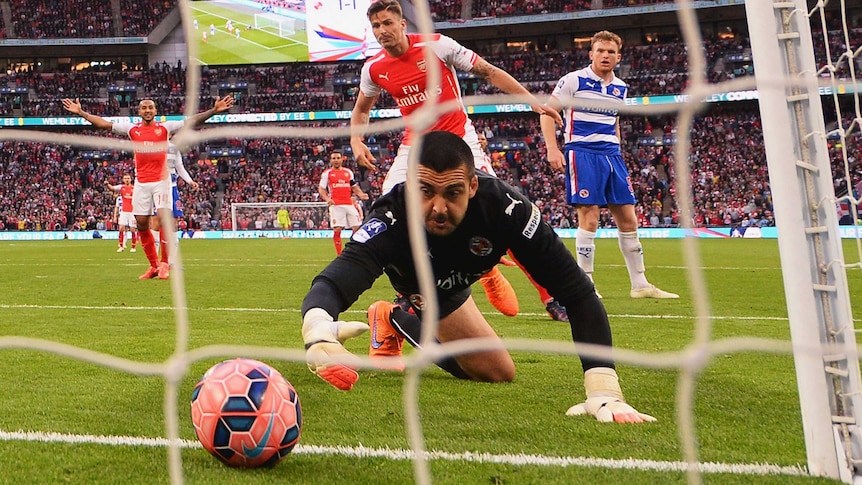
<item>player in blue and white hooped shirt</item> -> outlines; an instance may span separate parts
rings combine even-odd
[[[594,266],[595,240],[601,208],[608,207],[619,230],[619,246],[624,257],[631,281],[630,297],[635,298],[679,298],[676,294],[663,291],[648,282],[645,276],[643,249],[638,237],[638,222],[634,205],[635,198],[628,170],[621,154],[618,109],[624,105],[629,87],[613,73],[621,58],[622,39],[616,34],[608,31],[601,31],[592,36],[589,57],[592,62],[589,66],[564,75],[558,82],[548,103],[553,108],[563,111],[564,124],[563,128],[564,150],[559,150],[555,125],[549,117],[541,117],[541,126],[547,147],[549,163],[554,170],[565,170],[566,202],[577,207],[578,229],[576,236],[577,263],[592,278]]]
[[[178,179],[181,178],[194,189],[198,189],[199,185],[192,178],[185,167],[182,159],[182,155],[175,144],[168,143],[167,166],[171,180],[172,192],[172,208],[174,219],[184,216],[178,190]]]

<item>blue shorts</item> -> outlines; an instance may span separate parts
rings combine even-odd
[[[565,181],[566,185],[566,202],[572,205],[595,205],[606,208],[609,204],[616,205],[634,205],[635,199],[631,179],[624,161],[620,154],[609,155],[580,150],[576,150],[566,147],[563,152],[566,163]]]
[[[172,186],[172,208],[173,216],[175,219],[183,216],[184,214],[182,207],[182,202],[181,202],[177,186]]]

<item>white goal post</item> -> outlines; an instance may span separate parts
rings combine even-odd
[[[758,0],[745,2],[753,55],[767,161],[779,236],[778,240],[800,401],[809,472],[813,475],[826,476],[850,483],[862,482],[862,435],[859,421],[862,416],[862,396],[860,392],[860,372],[843,249],[835,207],[836,198],[828,149],[811,25],[805,0],[780,1]]]
[[[318,228],[321,221],[328,220],[328,204],[321,201],[315,202],[273,202],[251,203],[231,203],[231,220],[233,233],[243,229],[244,221],[250,221],[251,225],[247,226],[247,230],[280,230],[276,222],[277,212],[280,207],[286,207],[294,224],[298,224],[300,229],[308,229],[307,221],[311,220]],[[254,225],[259,220],[264,226],[259,228]]]
[[[273,13],[254,13],[254,23],[255,29],[276,32],[279,37],[287,37],[296,33],[298,20],[293,18],[280,15]]]

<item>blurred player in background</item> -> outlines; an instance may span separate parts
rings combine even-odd
[[[649,283],[645,276],[643,249],[638,236],[638,220],[634,206],[635,198],[627,166],[621,154],[619,120],[616,112],[611,112],[606,108],[594,111],[588,108],[564,107],[563,100],[583,100],[589,102],[605,102],[624,106],[628,86],[613,73],[621,58],[622,39],[616,34],[608,31],[601,31],[592,36],[589,57],[592,62],[589,66],[567,74],[559,80],[548,103],[553,109],[565,111],[564,154],[558,147],[556,128],[550,120],[543,117],[540,122],[547,149],[550,166],[556,170],[564,170],[566,183],[566,202],[576,207],[578,219],[576,246],[578,264],[592,280],[594,267],[595,241],[601,207],[608,207],[618,228],[618,241],[631,281],[630,297],[638,298],[677,299],[678,295],[660,289]]]
[[[168,217],[167,210],[170,203],[171,185],[167,170],[167,143],[172,133],[178,131],[188,122],[191,127],[196,127],[215,114],[228,110],[233,106],[234,100],[231,95],[216,98],[213,108],[193,116],[186,120],[161,122],[155,121],[157,110],[153,99],[143,99],[139,102],[138,111],[141,121],[136,123],[126,122],[112,122],[83,110],[80,101],[67,98],[62,100],[65,110],[80,116],[97,128],[128,136],[133,141],[143,145],[136,145],[134,149],[135,169],[136,174],[133,197],[133,209],[143,248],[151,267],[138,279],[169,278],[169,268],[167,263],[160,263],[155,245],[155,240],[150,230],[150,218],[156,209],[161,217]]]
[[[360,88],[351,118],[351,127],[355,129],[351,137],[351,147],[358,163],[372,170],[377,170],[373,163],[375,159],[356,130],[368,124],[371,110],[381,92],[385,90],[396,100],[405,119],[422,106],[427,95],[427,64],[423,49],[426,44],[420,34],[408,34],[400,3],[396,0],[381,0],[371,4],[367,11],[373,34],[383,49],[365,62],[361,71]],[[430,129],[449,131],[465,140],[473,152],[476,166],[480,167],[486,160],[479,144],[476,132],[461,101],[461,94],[456,69],[468,72],[484,79],[505,93],[517,95],[528,100],[533,110],[561,123],[561,118],[557,112],[543,105],[507,72],[491,64],[453,39],[442,34],[432,34],[428,43],[436,56],[434,61],[439,62],[441,74],[441,90],[437,99],[437,103],[456,102],[459,108],[440,115]],[[514,316],[519,310],[517,298],[513,288],[498,269],[494,269],[483,278],[482,284],[492,305],[505,315]],[[383,196],[396,184],[406,180],[409,152],[413,134],[408,127],[391,167],[384,180],[382,190]]]
[[[185,219],[181,217],[177,221],[177,230],[179,234],[179,238],[187,237],[188,238],[193,238],[193,231],[190,231],[188,224]]]
[[[280,206],[277,212],[277,222],[282,234],[282,239],[288,239],[289,235],[289,230],[292,224],[291,218],[288,209],[284,206]]]
[[[360,189],[354,177],[353,171],[343,166],[343,154],[338,150],[330,152],[330,167],[323,172],[318,188],[321,199],[329,205],[330,225],[333,231],[333,240],[337,255],[342,253],[342,242],[341,233],[344,228],[349,226],[355,234],[362,220],[352,198],[353,193],[361,200],[367,200],[369,196]]]
[[[539,210],[515,188],[498,179],[476,171],[472,149],[459,137],[443,130],[428,133],[422,145],[417,172],[425,231],[439,312],[439,322],[435,337],[442,343],[478,338],[496,341],[499,345],[440,358],[435,364],[458,378],[491,383],[512,382],[516,368],[511,356],[471,297],[471,285],[484,273],[495,267],[509,248],[525,266],[577,318],[569,322],[574,343],[612,347],[612,334],[607,314],[590,281],[553,229],[543,221]],[[407,224],[406,196],[409,189],[403,182],[377,201],[359,231],[346,245],[344,252],[315,277],[302,305],[303,323],[302,331],[309,369],[340,390],[350,390],[359,379],[356,358],[345,349],[343,342],[370,329],[370,358],[380,368],[404,369],[400,358],[404,341],[419,347],[422,330],[421,313],[426,309],[427,295],[421,294]],[[603,422],[638,423],[655,420],[625,402],[612,357],[580,356],[587,400],[570,407],[566,415],[588,414]],[[415,315],[387,301],[373,302],[368,311],[369,324],[336,320],[385,272],[396,291],[409,297]]]
[[[106,181],[107,187],[113,192],[118,193],[118,213],[116,218],[119,232],[119,242],[117,252],[122,252],[125,248],[125,235],[126,231],[131,231],[131,245],[130,252],[136,252],[137,236],[137,226],[133,212],[133,196],[134,188],[130,175],[127,174],[122,176],[122,184],[112,185]]]
[[[175,234],[178,230],[177,220],[185,215],[178,189],[178,181],[180,177],[195,190],[199,189],[199,184],[193,180],[184,165],[182,155],[175,144],[169,142],[166,161],[171,183],[171,211],[173,218]],[[172,244],[167,240],[169,231],[161,227],[161,222],[157,213],[151,219],[151,230],[158,233],[158,237],[160,253],[160,278],[166,280],[169,276],[169,269],[172,265]],[[168,269],[164,269],[166,265]]]

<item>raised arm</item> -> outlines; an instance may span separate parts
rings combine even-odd
[[[97,128],[105,130],[111,130],[113,127],[113,123],[104,119],[104,118],[89,113],[84,111],[78,98],[73,99],[65,98],[62,101],[64,107],[67,111],[80,116]]]
[[[496,87],[508,94],[517,95],[524,97],[529,98],[529,103],[533,111],[541,115],[548,115],[557,125],[562,125],[562,119],[557,111],[541,103],[525,88],[513,77],[506,71],[489,63],[481,57],[479,57],[470,72],[486,80]]]
[[[351,125],[351,136],[350,141],[353,154],[358,164],[367,168],[373,172],[378,169],[372,162],[376,159],[365,144],[363,135],[355,131],[363,128],[368,125],[370,117],[370,111],[376,102],[377,96],[369,97],[364,94],[360,90],[351,115],[350,127]]]
[[[213,108],[188,118],[187,122],[189,123],[192,128],[197,127],[204,123],[205,121],[216,114],[229,110],[233,105],[235,100],[231,94],[225,96],[216,98]]]
[[[612,333],[607,313],[590,279],[579,267],[575,258],[547,224],[539,224],[535,232],[528,237],[522,233],[522,228],[532,219],[534,210],[525,199],[523,203],[512,208],[511,223],[518,232],[511,249],[515,257],[538,283],[546,287],[552,296],[566,307],[568,314],[579,316],[570,320],[571,336],[577,347],[581,344],[601,346],[609,350],[613,345]],[[654,417],[640,412],[626,402],[619,381],[612,354],[604,356],[579,355],[584,373],[584,386],[586,400],[569,408],[566,415],[591,415],[601,422],[638,423],[655,421]]]
[[[356,370],[359,366],[356,358],[342,345],[346,339],[360,335],[370,328],[365,323],[338,320],[340,314],[352,306],[361,294],[368,290],[383,273],[383,268],[392,263],[394,248],[403,247],[401,230],[390,229],[363,243],[348,243],[343,252],[313,279],[311,288],[304,298],[301,308],[303,319],[302,333],[306,350],[306,360],[310,370],[340,390],[350,390],[359,378]]]

